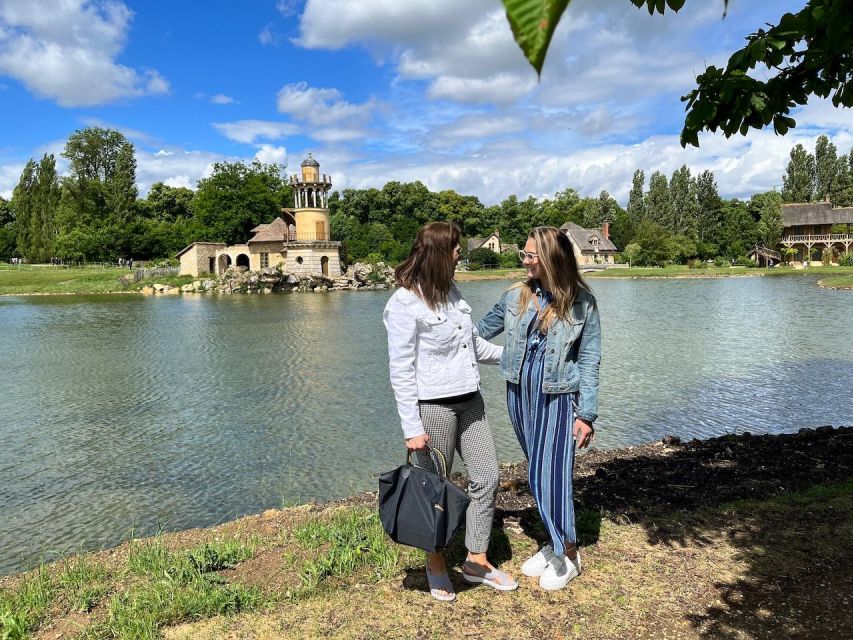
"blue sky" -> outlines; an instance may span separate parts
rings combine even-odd
[[[499,0],[249,0],[245,2],[162,2],[158,0],[0,0],[0,195],[8,198],[27,159],[48,152],[58,156],[69,133],[88,124],[121,129],[137,147],[139,189],[144,193],[156,181],[193,188],[216,161],[258,159],[287,164],[291,173],[311,150],[338,188],[380,186],[389,180],[420,180],[433,189],[452,188],[492,204],[511,194],[545,197],[569,186],[593,197],[606,188],[624,204],[636,168],[670,173],[684,162],[697,171],[714,169],[723,196],[743,196],[780,186],[789,150],[798,141],[812,149],[816,136],[826,132],[844,154],[853,147],[853,113],[816,99],[795,115],[800,126],[783,138],[766,131],[727,140],[719,135],[702,135],[700,149],[682,149],[678,143],[684,108],[679,99],[708,64],[721,65],[751,31],[804,2],[730,0],[727,18],[722,19],[723,0],[690,0],[679,14],[650,16],[626,0],[574,0],[559,26],[540,82],[514,43]]]

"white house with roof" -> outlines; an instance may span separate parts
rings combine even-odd
[[[609,232],[609,223],[605,220],[600,229],[587,229],[568,221],[560,227],[561,231],[567,235],[573,246],[578,264],[582,266],[596,264],[611,265],[615,263],[615,254],[619,251],[610,239]]]

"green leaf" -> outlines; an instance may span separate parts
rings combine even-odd
[[[686,0],[667,0],[667,4],[672,11],[678,12],[684,5]]]
[[[525,56],[540,76],[551,39],[556,27],[570,0],[503,0],[507,16],[515,39]]]

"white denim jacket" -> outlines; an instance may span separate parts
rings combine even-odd
[[[471,317],[471,309],[454,284],[449,292],[447,305],[434,311],[417,295],[408,289],[400,288],[392,295],[385,308],[383,316],[388,335],[389,365],[391,383],[395,396],[405,439],[424,434],[417,401],[457,396],[480,390],[480,377],[477,363],[498,364],[504,347],[492,344],[476,335]]]

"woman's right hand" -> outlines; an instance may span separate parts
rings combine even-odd
[[[427,444],[429,440],[429,436],[425,433],[423,434],[406,439],[405,442],[407,449],[411,451],[418,451],[423,450],[427,448]]]

